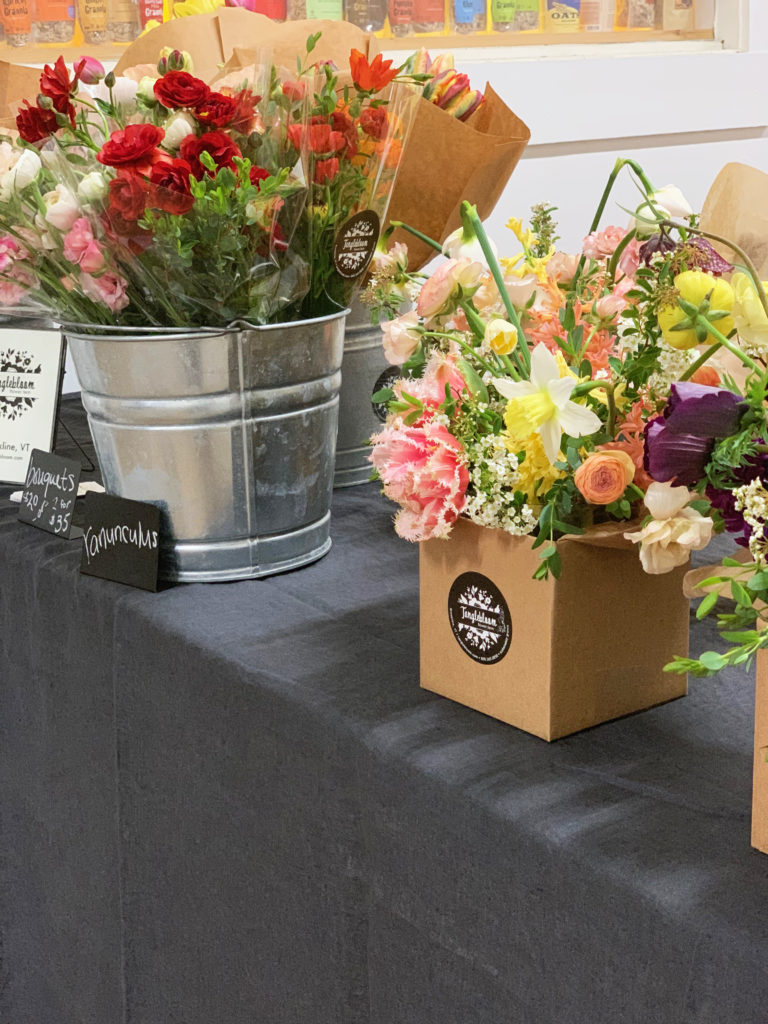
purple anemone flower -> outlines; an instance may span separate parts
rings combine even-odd
[[[693,486],[699,482],[703,477],[714,446],[714,439],[693,434],[673,432],[664,417],[657,417],[646,424],[645,433],[644,468],[655,481],[664,482],[673,481],[677,485]]]
[[[674,434],[692,434],[708,438],[726,437],[735,432],[748,406],[739,396],[726,389],[686,381],[672,384],[669,401],[664,411],[665,426]]]

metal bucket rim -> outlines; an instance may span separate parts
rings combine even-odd
[[[187,328],[174,328],[147,326],[139,327],[87,324],[58,321],[64,334],[68,337],[80,340],[130,341],[134,342],[170,340],[174,341],[196,339],[203,336],[218,337],[233,333],[244,333],[254,331],[259,333],[336,321],[348,315],[350,308],[341,308],[336,312],[318,317],[260,325],[255,325],[243,320],[236,320],[229,325],[218,328],[212,327],[201,327],[194,330]]]

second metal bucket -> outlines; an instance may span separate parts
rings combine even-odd
[[[366,483],[370,479],[371,465],[368,459],[370,448],[367,442],[371,435],[381,427],[386,410],[372,403],[371,395],[386,385],[388,376],[395,378],[399,375],[387,362],[383,352],[381,327],[371,324],[371,311],[356,300],[352,303],[346,326],[339,412],[339,424],[334,487],[345,487]]]
[[[208,582],[259,577],[304,565],[324,555],[330,547],[329,527],[345,315],[344,311],[320,319],[217,332],[141,332],[119,335],[66,331],[107,492],[157,505],[165,512],[166,529],[161,572],[166,580]]]

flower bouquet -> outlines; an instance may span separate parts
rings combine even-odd
[[[329,515],[346,298],[373,251],[415,101],[413,85],[393,83],[399,71],[353,51],[349,83],[342,86],[330,65],[312,63],[317,37],[311,35],[296,71],[288,74],[267,61],[232,83],[212,86],[193,74],[185,53],[172,51],[134,77],[106,75],[98,63],[83,57],[70,73],[62,59],[44,69],[36,101],[24,103],[17,116],[19,139],[0,143],[0,303],[16,312],[46,312],[66,327],[107,491],[160,505],[166,514],[163,576],[184,581],[247,578],[302,565],[329,550]]]
[[[758,486],[765,432],[763,370],[752,349],[760,339],[762,288],[745,255],[740,269],[725,261],[702,234],[683,196],[671,186],[657,191],[633,161],[617,162],[580,254],[558,252],[551,209],[536,208],[529,227],[509,221],[520,252],[500,260],[471,206],[463,207],[463,225],[445,244],[446,261],[429,278],[410,272],[402,246],[378,252],[370,298],[393,318],[383,326],[385,352],[392,363],[402,365],[399,381],[379,398],[389,402],[389,419],[372,441],[371,460],[387,495],[400,504],[394,526],[405,539],[428,542],[422,547],[422,684],[550,738],[683,693],[684,685],[661,667],[675,655],[674,669],[702,672],[745,659],[762,642],[748,627],[730,654],[687,660],[687,612],[679,587],[689,557],[745,508],[749,523],[760,516]],[[629,227],[597,230],[611,187],[623,166],[631,168],[645,196]],[[746,582],[729,584],[747,602],[736,614],[749,617],[763,581],[759,562],[743,572]],[[727,350],[752,375],[743,393],[716,367],[719,353]],[[543,698],[521,680],[511,681],[502,659],[513,649],[515,665],[545,681]],[[486,608],[476,617],[465,591],[480,564]],[[415,311],[394,316],[403,289],[418,289]],[[546,582],[537,599],[524,574]],[[473,656],[483,668],[470,679],[466,671]]]

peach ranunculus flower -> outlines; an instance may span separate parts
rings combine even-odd
[[[630,456],[624,451],[618,449],[611,451],[595,451],[590,453],[574,474],[574,484],[588,503],[596,505],[607,505],[619,500],[627,487],[633,480],[635,472],[635,466]]]
[[[385,495],[402,506],[395,518],[395,530],[404,540],[421,541],[433,538],[446,538],[464,506],[469,477],[463,445],[441,424],[428,419],[419,426],[407,427],[400,425],[386,426],[372,438],[373,449],[370,458],[381,479]]]
[[[423,319],[429,319],[439,314],[450,312],[460,290],[470,296],[479,284],[485,272],[483,265],[467,258],[446,260],[422,286],[417,303],[417,312]]]
[[[624,534],[625,538],[640,545],[640,561],[648,574],[663,574],[687,562],[691,551],[704,549],[711,539],[713,530],[713,519],[703,516],[689,505],[690,500],[696,496],[685,487],[674,486],[669,483],[654,482],[647,489],[645,503],[653,519],[640,530]]]
[[[390,321],[383,322],[381,326],[383,348],[386,359],[390,364],[400,365],[412,356],[418,345],[422,334],[418,329],[418,315],[414,309]]]

